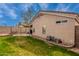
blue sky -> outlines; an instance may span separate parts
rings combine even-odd
[[[65,3],[67,4],[63,3],[50,3],[52,4],[48,3],[49,4],[45,3],[41,4],[42,3],[37,4],[39,3],[32,3],[34,4],[30,3],[24,3],[26,4],[22,3],[6,3],[8,4],[4,3],[0,3],[0,26],[6,26],[4,25],[9,26],[16,26],[16,24],[17,24],[21,21],[21,17],[23,12],[28,10],[29,7],[33,7],[32,8],[35,13],[39,10],[46,10],[59,11],[72,12],[79,13],[79,4],[75,3],[77,4],[73,3]]]

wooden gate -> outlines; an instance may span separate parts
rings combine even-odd
[[[75,26],[75,47],[78,48],[79,48],[79,26]]]

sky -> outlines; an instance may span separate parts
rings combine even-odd
[[[22,19],[23,12],[27,11],[29,7],[32,7],[33,12],[36,13],[40,10],[45,10],[58,11],[70,12],[79,13],[79,4],[77,3],[42,3],[44,4],[40,3],[0,3],[0,26],[16,26],[20,21],[21,23]]]

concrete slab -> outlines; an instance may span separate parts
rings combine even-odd
[[[79,54],[79,48],[70,48],[72,49],[68,49],[74,52]]]

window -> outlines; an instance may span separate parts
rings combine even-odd
[[[56,21],[57,25],[59,23],[66,23],[68,21],[66,20],[62,20],[60,21]]]
[[[68,21],[66,20],[62,20],[62,23],[66,23]]]
[[[46,34],[46,26],[43,26],[42,29],[42,34]]]
[[[57,24],[62,22],[60,21],[56,21]]]

